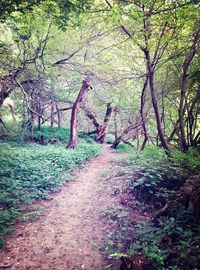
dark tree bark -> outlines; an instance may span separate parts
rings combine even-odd
[[[42,119],[41,115],[42,111],[41,108],[41,104],[39,100],[38,103],[37,107],[38,117],[38,129],[40,132],[41,128],[41,122]]]
[[[11,73],[7,75],[2,78],[1,77],[0,90],[0,107],[2,106],[6,98],[8,98],[11,94],[17,85],[16,80],[16,79],[18,76],[23,70],[23,68],[20,68],[16,69]]]
[[[67,146],[69,148],[74,148],[77,146],[78,138],[78,128],[77,130],[78,124],[78,111],[80,107],[82,101],[85,96],[86,92],[91,88],[90,80],[88,76],[83,82],[77,98],[72,108],[71,116],[70,129],[70,140]]]
[[[38,115],[38,129],[40,132],[41,128],[41,117],[42,116]]]

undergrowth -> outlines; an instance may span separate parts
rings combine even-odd
[[[24,206],[33,204],[36,200],[45,199],[49,199],[50,192],[55,192],[60,185],[69,179],[69,172],[77,165],[84,163],[86,160],[96,156],[100,153],[100,146],[95,143],[89,142],[82,140],[82,143],[75,149],[66,149],[65,145],[58,146],[49,144],[44,146],[34,143],[6,142],[0,142],[0,225],[0,246],[2,246],[4,242],[3,238],[12,231],[12,225],[20,218],[20,214],[26,207]],[[45,130],[45,136],[52,136],[52,133],[57,136],[59,131],[60,137],[58,139],[64,140],[66,135],[65,130],[55,131],[57,132]]]
[[[65,143],[69,140],[70,136],[70,128],[56,128],[58,127],[51,128],[47,126],[43,126],[40,131],[35,128],[34,135],[35,138],[39,140],[38,141],[41,139],[41,135],[45,136],[44,137],[45,142],[53,142],[53,139],[57,140],[57,141]],[[79,131],[78,134],[80,141],[85,141],[89,143],[93,143],[95,141],[85,133],[81,131]],[[29,135],[30,137],[30,134]]]
[[[118,151],[116,152],[123,153],[128,153],[132,154],[134,150],[135,149],[131,146],[122,142],[122,143],[119,144],[116,149]]]
[[[128,162],[129,174],[132,172],[132,180],[130,185],[123,196],[127,197],[126,205],[119,209],[108,209],[104,210],[103,215],[108,221],[112,228],[107,236],[107,245],[104,252],[110,258],[118,260],[121,262],[120,270],[136,269],[153,270],[182,270],[197,269],[200,264],[200,248],[199,244],[200,240],[200,217],[189,209],[187,203],[180,195],[180,191],[191,174],[199,173],[200,165],[200,161],[198,149],[191,148],[187,153],[182,153],[178,151],[174,151],[170,159],[166,156],[163,150],[151,145],[150,145],[141,153],[136,154]],[[131,213],[138,213],[138,210],[141,214],[141,221],[136,221],[131,218]],[[122,213],[129,213],[127,217]]]

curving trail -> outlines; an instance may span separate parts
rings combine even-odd
[[[103,186],[107,184],[102,182],[100,178],[104,170],[110,169],[111,161],[121,156],[104,146],[102,155],[88,162],[83,169],[81,169],[73,174],[73,180],[61,189],[61,192],[55,195],[52,201],[44,203],[47,207],[44,214],[39,220],[32,222],[18,224],[12,236],[8,238],[6,247],[0,251],[0,270],[3,265],[6,269],[17,270],[82,270],[105,270],[106,266],[97,248],[100,244],[100,240],[104,234],[105,226],[101,220],[99,212],[105,205],[109,205],[111,202],[115,203],[115,198],[111,196],[111,192]]]

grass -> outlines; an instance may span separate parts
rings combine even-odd
[[[8,234],[12,231],[12,225],[18,220],[20,220],[20,215],[24,210],[26,205],[32,205],[36,200],[49,199],[50,192],[55,192],[64,182],[69,180],[69,174],[77,165],[82,164],[87,160],[100,154],[101,148],[89,138],[84,139],[84,134],[81,134],[82,136],[81,142],[76,149],[66,149],[66,144],[58,146],[50,144],[44,146],[34,143],[22,143],[15,141],[0,142],[0,226],[0,246],[3,246],[4,242],[4,236]],[[42,131],[45,137],[49,139],[52,135],[60,141],[66,141],[66,129],[61,130],[44,128]]]

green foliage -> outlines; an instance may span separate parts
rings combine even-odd
[[[111,144],[115,141],[115,136],[112,134],[107,134],[105,140],[106,143]]]
[[[162,163],[167,163],[168,165],[168,160],[165,153],[163,149],[158,147],[157,146],[152,144],[147,144],[144,150],[144,151],[138,153],[133,156],[132,161],[132,162],[134,166],[139,165],[154,165]]]
[[[178,151],[173,151],[172,156],[168,161],[161,150],[150,145],[144,152],[139,154],[133,161],[134,171],[134,176],[133,181],[130,187],[135,199],[142,203],[136,206],[146,211],[151,206],[159,208],[158,212],[164,205],[168,205],[167,216],[162,217],[158,213],[153,220],[148,222],[138,223],[135,227],[135,238],[129,248],[129,256],[133,256],[137,253],[141,253],[147,258],[150,265],[155,269],[190,269],[195,268],[199,264],[200,258],[197,254],[199,248],[197,244],[199,241],[200,221],[195,218],[193,214],[185,211],[184,201],[180,201],[177,197],[175,192],[179,190],[183,185],[189,174],[198,170],[200,166],[199,152],[198,149],[191,148],[185,153]],[[157,156],[156,160],[153,159]]]
[[[121,153],[133,153],[133,147],[132,147],[129,145],[124,143],[120,143],[117,147],[117,151]]]
[[[172,153],[173,159],[173,166],[178,169],[178,168],[183,169],[186,171],[194,172],[199,170],[200,168],[200,152],[198,148],[191,148],[193,147],[189,148],[187,152],[182,152],[177,150]]]
[[[104,251],[108,258],[117,259],[121,256],[127,259],[127,265],[136,259],[137,261],[137,256],[141,257],[145,264],[144,269],[161,270],[178,270],[197,269],[200,261],[199,251],[200,231],[200,220],[191,212],[187,210],[184,199],[178,195],[188,176],[199,168],[199,154],[198,149],[190,148],[187,153],[182,153],[174,150],[170,159],[166,157],[162,149],[152,145],[148,145],[144,152],[138,154],[129,161],[127,171],[127,177],[131,174],[131,183],[126,191],[127,195],[124,195],[127,201],[127,207],[115,208],[104,208],[102,214],[108,221],[111,228],[105,241],[106,246]],[[136,220],[131,217],[136,215]],[[133,206],[133,212],[129,209]],[[124,269],[130,269],[125,267]]]
[[[200,231],[200,222],[194,218],[194,216],[190,213],[185,212],[184,214],[179,216],[176,218],[172,217],[168,218],[165,217],[159,218],[155,222],[151,221],[147,223],[143,222],[139,223],[135,226],[135,240],[130,246],[129,252],[129,256],[132,256],[138,252],[144,255],[148,260],[153,269],[192,269],[198,266],[199,261],[200,257],[194,254],[198,254],[198,244],[200,239],[199,235]]]
[[[178,190],[183,184],[185,182],[186,176],[181,174],[174,169],[160,166],[161,167],[156,167],[144,166],[143,169],[135,170],[133,181],[130,187],[131,191],[136,199],[141,202],[145,202],[148,207],[154,207],[159,208],[163,206],[170,198],[174,191]]]
[[[60,1],[38,0],[11,0],[2,4],[0,8],[0,19],[1,21],[5,21],[9,16],[10,15],[16,15],[16,11],[22,14],[33,12],[35,10],[39,11],[38,10],[38,6],[41,10],[43,10],[50,16],[51,16],[56,19],[59,24],[66,25],[66,24],[69,19],[69,13],[73,11],[77,13],[77,14],[85,10],[90,7],[90,1],[74,1],[64,0]]]
[[[55,138],[60,141],[66,143],[70,136],[70,129],[68,128],[62,128],[60,129],[56,127],[52,128],[51,128],[47,126],[42,126],[41,130],[39,132],[35,127],[34,135],[39,141],[42,134],[43,135],[45,140],[48,142],[51,138]]]
[[[69,141],[70,135],[70,128],[62,128],[45,126],[45,125],[41,127],[41,130],[38,130],[36,126],[34,132],[34,138],[33,139],[31,133],[30,131],[23,132],[23,127],[20,127],[20,123],[18,123],[18,128],[17,130],[13,130],[12,123],[11,121],[6,121],[6,126],[9,132],[9,140],[16,141],[17,143],[20,137],[22,141],[28,141],[32,138],[32,139],[38,142],[41,142],[41,136],[45,137],[44,138],[45,143],[49,143],[60,142],[61,144],[65,144]],[[80,142],[94,143],[94,140],[89,136],[85,133],[79,130],[78,135]],[[22,133],[23,135],[20,134]]]
[[[0,145],[1,150],[0,153],[0,211],[0,236],[1,242],[4,235],[8,233],[7,227],[11,226],[14,219],[20,214],[20,210],[24,205],[31,204],[36,200],[41,199],[49,199],[49,192],[54,192],[65,181],[69,180],[69,173],[75,166],[83,163],[88,159],[97,155],[100,153],[100,145],[85,142],[79,145],[76,149],[72,150],[67,149],[63,146],[56,147],[55,145],[42,146],[37,144],[20,144],[16,142],[1,142]]]
[[[126,246],[129,246],[133,238],[134,232],[134,228],[129,217],[129,212],[121,206],[108,206],[110,207],[105,207],[101,209],[101,213],[102,217],[106,218],[110,228],[109,232],[106,237],[104,241],[105,241],[105,248],[104,252],[107,256],[112,257],[117,257],[115,253],[119,253],[126,252]]]

